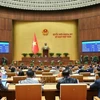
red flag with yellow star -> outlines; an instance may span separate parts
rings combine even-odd
[[[34,35],[32,46],[32,52],[35,54],[39,52],[38,42],[35,34]]]

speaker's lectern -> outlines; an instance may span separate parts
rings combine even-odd
[[[43,49],[43,57],[48,57],[49,55],[49,49]]]
[[[49,55],[49,46],[48,48],[47,43],[45,43],[43,49],[42,47],[43,53],[43,57],[48,57]]]

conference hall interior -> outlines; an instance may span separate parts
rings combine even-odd
[[[0,100],[100,100],[100,0],[0,0]]]

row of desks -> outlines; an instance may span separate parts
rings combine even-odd
[[[56,88],[56,83],[50,83],[52,84],[49,83],[47,84],[46,85],[45,83],[44,88],[42,92],[42,96],[45,96],[46,100],[55,100],[55,96],[59,96],[59,92]],[[8,88],[8,91],[0,91],[0,95],[8,97],[7,98],[7,100],[15,100],[15,84],[10,84]],[[93,100],[93,96],[96,96],[97,95],[97,91],[95,90],[90,90],[88,86],[87,87],[87,100]]]
[[[46,98],[46,100],[55,100],[55,96],[59,96],[59,92],[56,88],[56,83],[46,83],[44,86],[44,88],[42,92],[42,96],[45,96]],[[12,83],[13,81],[13,77],[9,78],[6,80],[12,84],[9,85],[8,90],[9,91],[0,91],[0,95],[8,97],[7,98],[7,100],[15,100],[15,84]],[[96,96],[97,95],[97,91],[93,90],[89,90],[88,85],[87,87],[87,100],[93,100],[93,96]],[[92,82],[96,79],[95,76],[84,76],[83,78],[84,82]],[[59,79],[61,79],[56,77],[57,82]],[[41,75],[37,76],[39,75],[35,76],[39,78],[40,76]]]
[[[84,76],[83,79],[84,82],[94,82],[96,79],[96,77],[94,76]],[[13,81],[13,77],[9,77],[11,78],[7,78],[7,82],[12,83]],[[56,77],[56,81],[58,81],[60,78],[61,77]],[[39,76],[38,79],[40,80]]]

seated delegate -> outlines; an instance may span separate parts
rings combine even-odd
[[[1,80],[0,81],[0,91],[7,91],[8,89],[9,83],[6,83],[5,86],[3,84]],[[1,100],[2,96],[0,94],[0,100]]]
[[[36,78],[34,78],[34,71],[31,69],[30,69],[26,72],[27,78],[24,80],[19,81],[20,84],[30,84],[39,83],[38,79]]]
[[[98,73],[99,79],[95,80],[95,82],[91,84],[90,85],[90,89],[94,89],[98,90],[98,96],[100,99],[100,72]]]
[[[59,82],[57,84],[56,87],[59,91],[60,89],[60,84],[64,84],[73,83],[78,83],[78,80],[74,78],[71,78],[70,75],[70,69],[66,69],[62,71],[62,76],[64,77],[57,81]]]

